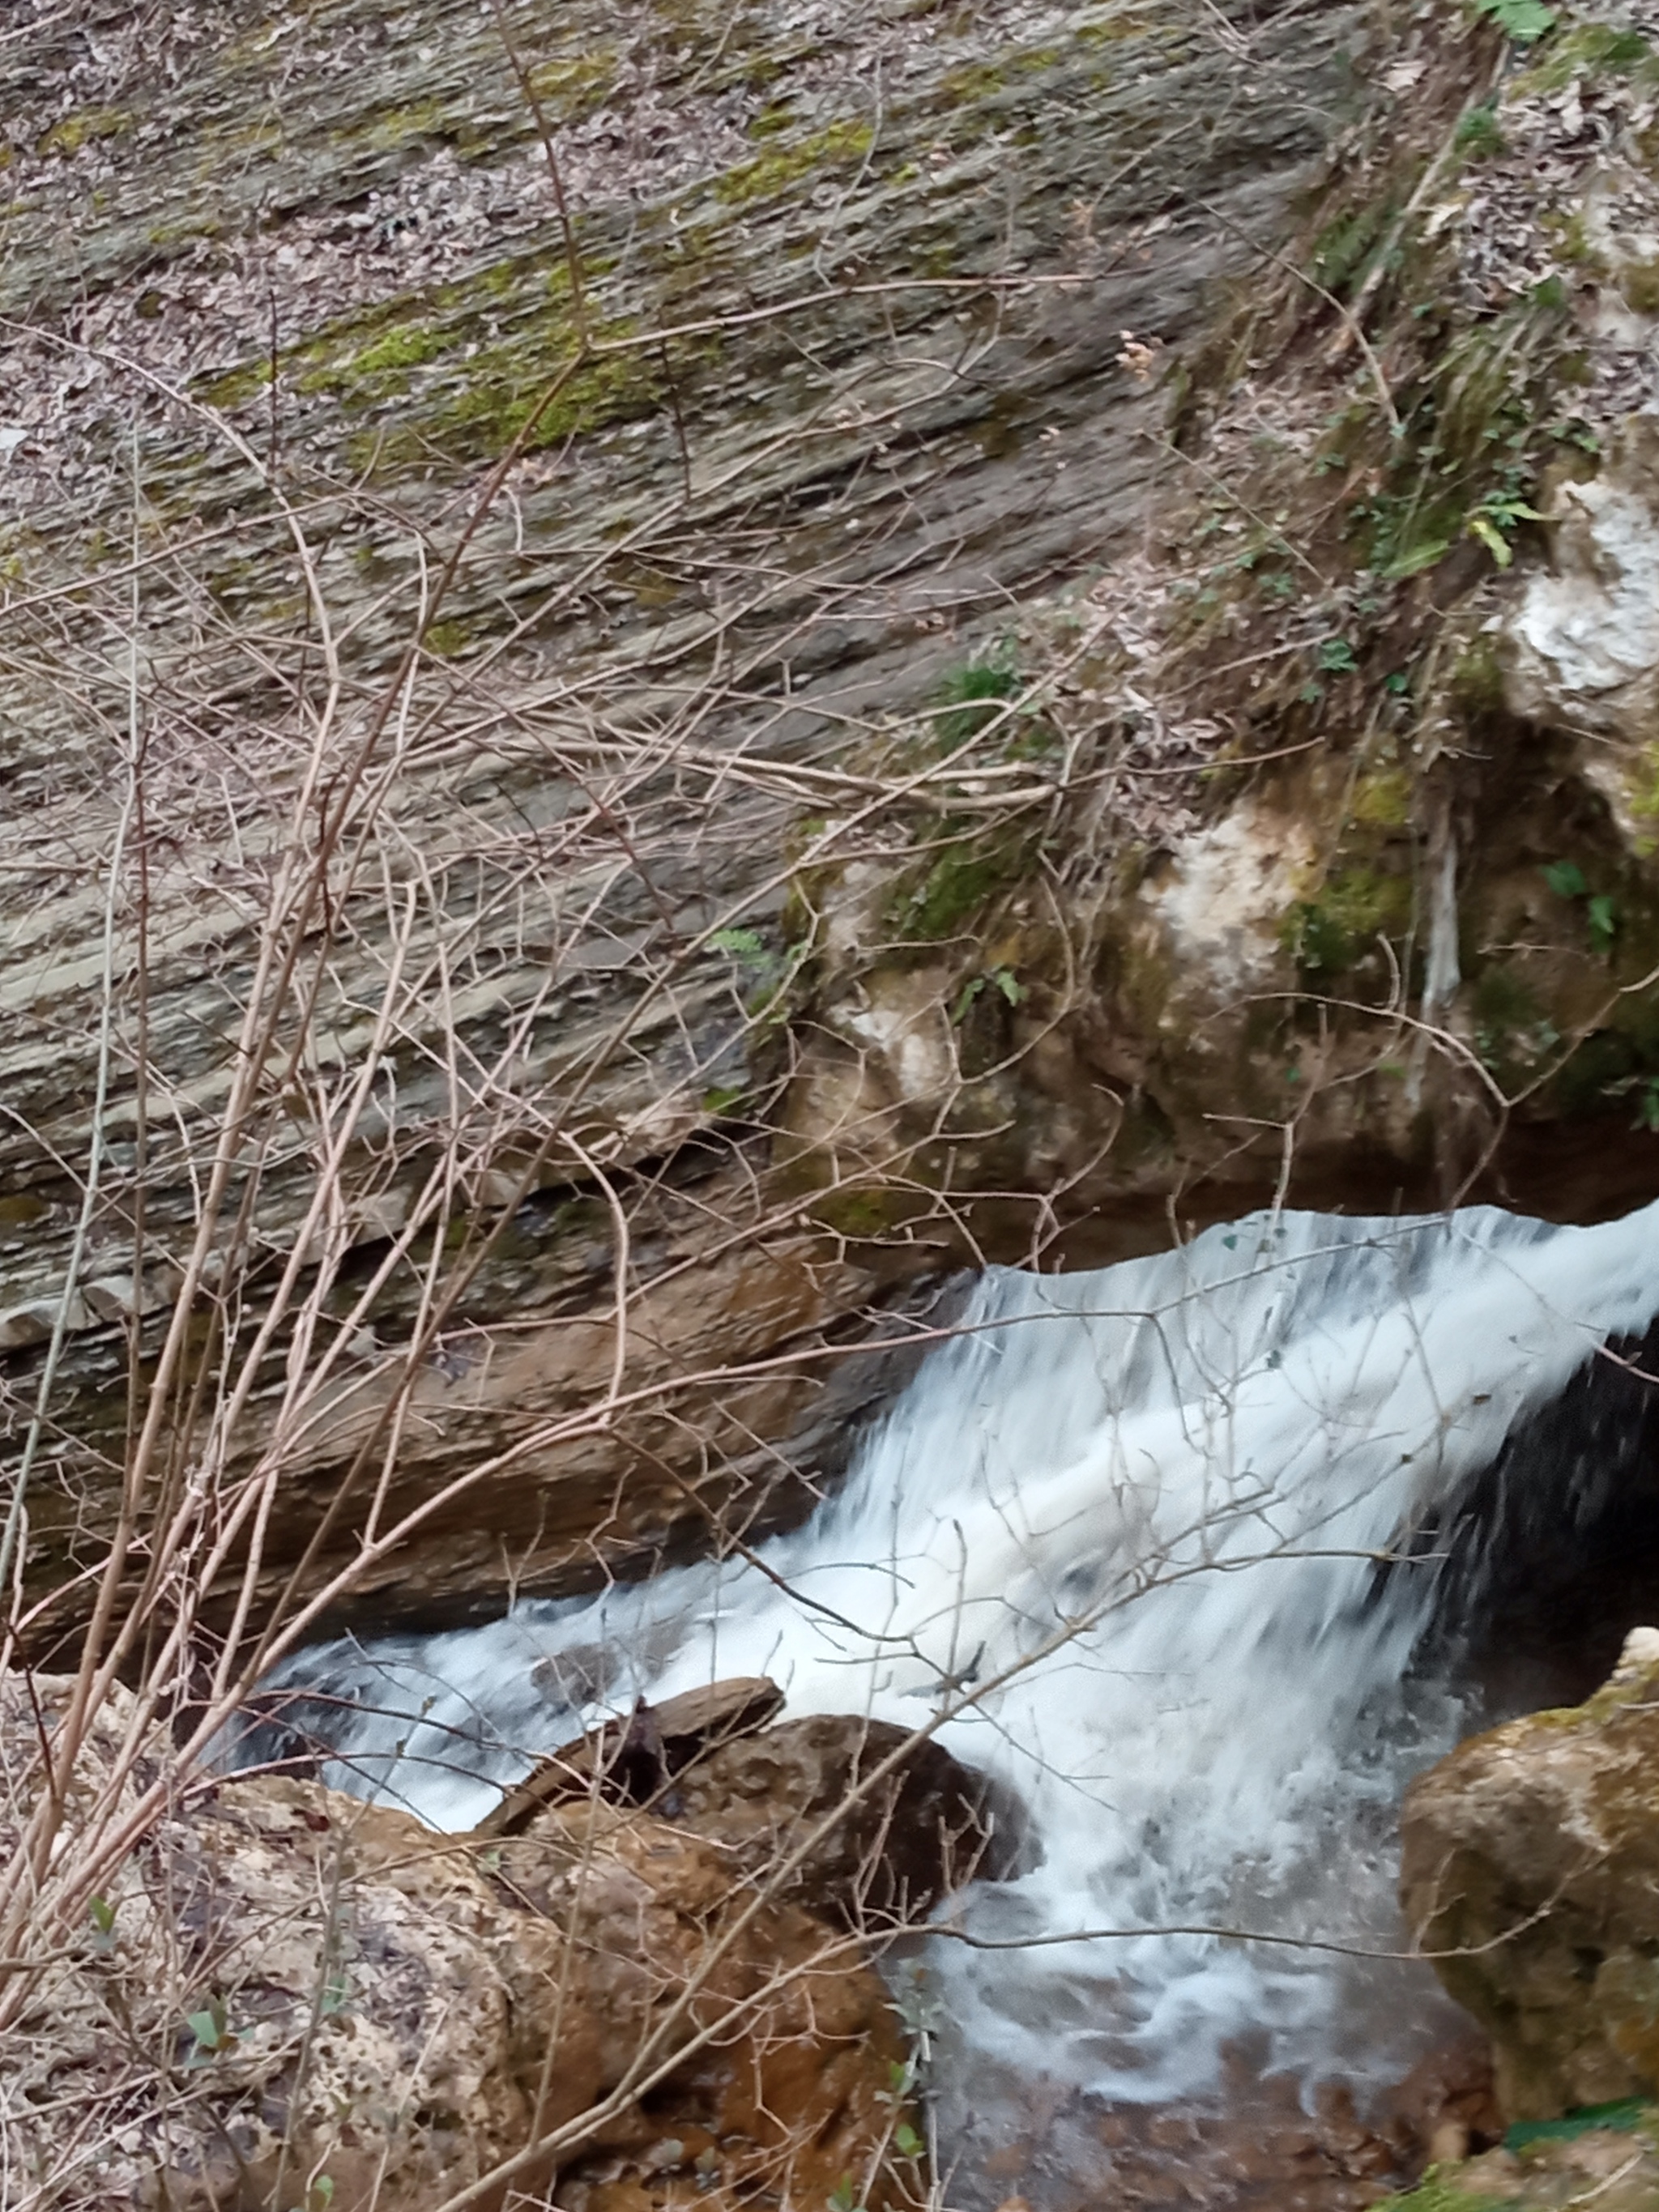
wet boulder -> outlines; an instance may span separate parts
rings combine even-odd
[[[629,1715],[591,1731],[550,1754],[477,1826],[479,1837],[508,1836],[524,1830],[543,1808],[590,1796],[615,1803],[651,1804],[684,1769],[729,1741],[766,1726],[783,1706],[783,1693],[769,1678],[732,1678],[690,1691],[653,1705],[641,1698]]]
[[[777,1685],[764,1677],[725,1680],[653,1705],[641,1698],[630,1713],[565,1745],[539,1764],[473,1832],[483,1841],[542,1831],[544,1813],[580,1802],[639,1806],[720,1847],[725,1866],[746,1882],[766,1882],[768,1894],[868,1934],[915,1922],[945,1894],[975,1878],[999,1879],[1014,1869],[1026,1827],[1013,1793],[963,1765],[940,1746],[893,1724],[854,1715],[817,1715],[770,1726],[785,1702]]]
[[[1012,1793],[965,1766],[933,1741],[915,1741],[898,1726],[860,1717],[820,1715],[792,1721],[724,1744],[687,1769],[661,1808],[677,1824],[717,1842],[746,1877],[769,1876],[779,1897],[867,1932],[915,1922],[946,1893],[974,1878],[998,1878],[1012,1872],[1021,1848],[1022,1812]]]
[[[1411,2193],[1386,2199],[1391,2212],[1563,2212],[1594,2205],[1598,2212],[1650,2212],[1659,2201],[1659,2110],[1643,2105],[1622,2106],[1565,2123],[1512,2128],[1503,2143],[1462,2161],[1437,2161]]]
[[[1402,1808],[1402,1899],[1410,1929],[1449,1991],[1478,2018],[1493,2040],[1498,2099],[1511,2120],[1544,2121],[1576,2109],[1653,2094],[1659,2087],[1659,1632],[1633,1631],[1612,1679],[1582,1707],[1534,1714],[1467,1741],[1410,1787]]]

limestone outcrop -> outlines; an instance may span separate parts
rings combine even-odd
[[[0,2069],[8,2202],[37,2208],[150,2205],[174,2211],[423,2212],[506,2168],[477,2201],[498,2203],[507,2185],[540,2191],[556,2172],[566,2205],[730,2204],[775,2191],[822,2204],[852,2175],[870,2205],[897,2203],[921,2181],[905,2107],[906,2049],[886,1992],[848,1934],[738,1878],[721,1843],[637,1811],[592,1802],[543,1811],[526,1832],[495,1840],[437,1837],[412,1819],[293,1778],[269,1776],[187,1787],[94,1901],[82,1933],[33,1966]],[[6,1699],[9,1823],[27,1814],[32,1725],[55,1726],[68,1685],[41,1677],[30,1700],[12,1684]],[[131,1714],[118,1695],[100,1721],[100,1757],[114,1756]]]
[[[1592,2203],[1607,2212],[1649,2212],[1659,2198],[1659,2111],[1617,2112],[1608,2125],[1591,2122],[1553,2135],[1518,2136],[1517,2148],[1501,2146],[1465,2160],[1437,2162],[1417,2190],[1383,2200],[1400,2212],[1570,2212],[1568,2209]]]
[[[430,1620],[598,1573],[800,1509],[847,1424],[883,1385],[843,1352],[910,1281],[969,1254],[957,1227],[885,1236],[890,1210],[833,1195],[836,1123],[779,1106],[809,1037],[811,864],[865,866],[966,817],[1036,823],[1064,791],[1042,762],[960,795],[912,732],[1026,592],[1133,540],[1164,471],[1162,410],[1125,330],[1173,355],[1290,222],[1310,162],[1357,102],[1366,33],[1339,0],[1223,36],[1181,5],[673,8],[413,5],[152,9],[24,7],[0,56],[9,214],[0,293],[0,568],[6,905],[0,915],[0,1334],[11,1434],[49,1370],[57,1449],[28,1499],[31,1590],[63,1589],[112,1525],[131,1364],[188,1373],[166,1420],[188,1429],[195,1377],[247,1284],[292,1283],[218,1455],[232,1484],[280,1456],[280,1498],[263,1520],[260,1607],[352,1567],[359,1601]],[[389,1470],[377,1515],[422,1514],[418,1540],[362,1557],[376,1455]],[[625,1305],[619,1410],[588,1418]],[[1047,1192],[1021,1194],[998,1236],[1024,1246]],[[811,1155],[775,1177],[775,1136],[787,1117]],[[272,1393],[299,1333],[303,1409]],[[501,1464],[486,1504],[449,1487]],[[929,1175],[891,1158],[896,1187],[927,1196]]]
[[[261,9],[40,3],[0,56],[9,154],[0,460],[4,903],[0,905],[0,1423],[30,1474],[22,1540],[35,1649],[76,1627],[148,1421],[141,1498],[211,1498],[177,1553],[210,1561],[202,1632],[290,1610],[436,1624],[656,1561],[802,1512],[962,1262],[1117,1256],[1269,1199],[1370,1209],[1474,1196],[1583,1217],[1659,1189],[1659,895],[1651,832],[1650,552],[1653,312],[1648,33],[1596,9],[1551,9],[1514,40],[1490,15],[1368,18],[1334,0],[1231,20],[1174,4],[681,7],[641,13],[414,0],[394,19],[349,0],[268,21]],[[167,1547],[140,1527],[122,1603],[179,1613]]]
[[[1409,1788],[1402,1811],[1402,1899],[1410,1929],[1449,1990],[1478,2018],[1493,2040],[1499,2101],[1511,2120],[1552,2120],[1570,2111],[1659,2093],[1659,2013],[1654,2003],[1659,1925],[1659,1632],[1636,1630],[1611,1680],[1582,1708],[1534,1714],[1468,1741]]]

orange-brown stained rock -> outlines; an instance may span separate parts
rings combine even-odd
[[[641,1699],[631,1721],[611,1723],[559,1748],[539,1764],[473,1831],[478,1837],[496,1838],[520,1832],[542,1808],[594,1792],[614,1802],[647,1802],[671,1778],[695,1760],[729,1740],[765,1727],[784,1705],[783,1692],[768,1678],[735,1678],[696,1688],[651,1706]],[[644,1760],[629,1760],[630,1751],[645,1753]]]
[[[866,1931],[921,1919],[939,1897],[977,1876],[997,1879],[1014,1866],[1024,1823],[1018,1801],[929,1740],[906,1747],[906,1730],[857,1716],[820,1715],[793,1721],[724,1744],[689,1768],[663,1796],[660,1809],[679,1824],[719,1841],[745,1874],[755,1876],[803,1852],[785,1881],[782,1895],[812,1911]]]

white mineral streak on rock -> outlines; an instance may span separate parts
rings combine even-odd
[[[1612,1680],[1620,1680],[1647,1672],[1659,1664],[1659,1630],[1650,1626],[1638,1626],[1630,1631],[1624,1642]]]
[[[1164,937],[1169,954],[1183,975],[1196,974],[1221,1000],[1267,985],[1282,955],[1282,925],[1316,859],[1308,827],[1249,799],[1216,823],[1176,846],[1167,866],[1147,895],[1146,903]]]
[[[1534,720],[1554,724],[1592,739],[1585,770],[1606,795],[1626,835],[1650,839],[1655,827],[1650,812],[1632,805],[1639,757],[1659,734],[1659,420],[1633,416],[1599,476],[1589,483],[1563,484],[1555,491],[1553,565],[1534,574],[1499,631],[1506,663],[1506,699],[1512,710]],[[1650,767],[1640,781],[1651,785]]]
[[[872,978],[866,986],[868,1005],[844,1017],[844,1025],[854,1038],[878,1054],[899,1097],[908,1103],[921,1103],[944,1096],[956,1078],[957,1069],[938,971],[931,969],[908,974],[886,973]]]

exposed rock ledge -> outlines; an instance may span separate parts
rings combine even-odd
[[[37,1647],[77,1626],[125,1494],[136,1515],[120,1606],[215,1632],[237,1614],[238,1547],[259,1528],[244,1620],[329,1590],[367,1613],[450,1619],[800,1510],[882,1374],[845,1355],[911,1284],[985,1255],[1110,1257],[1271,1196],[1373,1209],[1471,1194],[1585,1216],[1659,1189],[1659,819],[1645,586],[1658,511],[1652,409],[1648,34],[1577,14],[1527,56],[1451,11],[1366,18],[1332,0],[1229,21],[1181,5],[798,6],[530,9],[415,0],[396,18],[339,0],[296,15],[40,3],[9,37],[5,465],[0,1085],[0,1421],[30,1462],[26,1580]],[[145,1516],[180,1497],[198,1519],[169,1553]],[[179,1596],[178,1559],[215,1560],[211,1589]],[[149,1412],[153,1463],[130,1483],[132,1423]]]
[[[1583,1707],[1534,1714],[1468,1741],[1409,1788],[1403,1809],[1402,1895],[1410,1927],[1446,1985],[1492,2035],[1499,2100],[1511,2120],[1542,2120],[1619,2099],[1659,2096],[1659,1630],[1633,1630],[1611,1680]]]
[[[635,2212],[692,2201],[717,2209],[776,2199],[822,2206],[848,2185],[872,2209],[924,2201],[920,2140],[908,2123],[908,2054],[896,2013],[856,1932],[866,1894],[890,1904],[902,1880],[915,1914],[973,1862],[942,1856],[975,1784],[932,1745],[899,1760],[857,1720],[814,1722],[810,1779],[789,1728],[749,1738],[756,1754],[736,1778],[687,1767],[697,1802],[640,1809],[594,1796],[543,1808],[512,1833],[441,1838],[407,1815],[280,1775],[189,1785],[70,1913],[67,1938],[33,1932],[43,1954],[8,2026],[1,2114],[9,2201],[35,2208],[166,2206],[168,2212],[423,2212],[504,2168],[476,2202],[557,2184],[567,2212]],[[97,1841],[85,1814],[124,1760],[128,1778],[102,1816],[117,1824],[166,1769],[166,1747],[152,1742],[131,1767],[131,1701],[117,1692],[100,1711],[58,1840],[53,1899]],[[67,1680],[0,1681],[6,1844],[38,1803],[40,1755],[71,1692]],[[888,1827],[896,1809],[904,1832],[884,1877]],[[781,1895],[771,1873],[791,1849],[798,1862]]]

